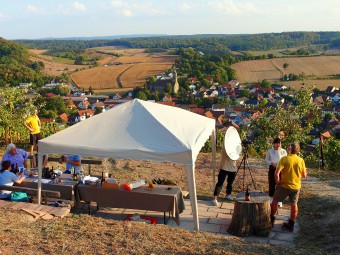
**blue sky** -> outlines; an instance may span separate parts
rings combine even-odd
[[[101,36],[139,34],[166,34],[173,35],[263,33],[293,31],[340,31],[340,0],[194,0],[147,0],[143,1],[131,0],[80,0],[76,1],[68,0],[0,0],[0,37],[7,39],[33,39],[50,37]]]

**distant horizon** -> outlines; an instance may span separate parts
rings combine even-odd
[[[276,33],[302,31],[306,32],[331,31],[339,31],[340,17],[340,0],[302,0],[298,1],[292,0],[281,1],[261,0],[186,0],[185,2],[177,0],[170,1],[158,0],[139,1],[135,0],[71,0],[48,1],[38,0],[14,0],[8,1],[0,0],[0,37],[10,40],[51,38],[90,37],[102,37],[119,35],[164,34],[170,36],[216,34],[227,35],[232,34],[253,34]]]
[[[336,30],[338,31],[287,31],[279,32],[257,33],[246,33],[234,34],[236,33],[230,34],[211,34],[207,33],[201,34],[128,34],[114,35],[92,36],[87,36],[65,37],[56,37],[34,38],[21,38],[9,39],[5,38],[3,39],[10,40],[64,40],[91,40],[104,39],[102,40],[109,39],[114,39],[133,38],[154,37],[174,37],[178,36],[179,37],[183,36],[186,37],[203,36],[203,35],[207,36],[236,35],[246,35],[267,34],[276,34],[287,33],[312,32],[316,33],[327,32],[340,32],[340,30]]]

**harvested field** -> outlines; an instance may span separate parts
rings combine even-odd
[[[339,88],[340,88],[340,80],[308,80],[304,82],[307,86],[310,85],[315,85],[315,87],[321,90],[323,90],[327,89],[328,86],[333,86]],[[297,89],[301,87],[301,85],[302,81],[288,81],[283,83],[286,87],[291,87]]]
[[[123,88],[132,88],[140,86],[143,86],[147,78],[158,74],[163,73],[171,67],[174,63],[177,57],[178,56],[161,56],[157,57],[154,57],[148,61],[144,63],[140,63],[135,65],[128,69],[121,75],[120,80]]]
[[[119,88],[117,81],[118,75],[126,69],[130,67],[129,65],[118,65],[116,66],[103,66],[89,69],[73,73],[71,77],[75,84],[79,87],[87,89],[91,86],[94,89],[98,89]]]
[[[50,75],[60,75],[64,73],[68,73],[69,74],[73,72],[78,69],[85,69],[89,67],[90,66],[82,65],[76,65],[72,64],[63,62],[58,60],[55,61],[53,57],[46,55],[42,54],[48,50],[44,50],[30,49],[29,51],[31,54],[30,60],[33,61],[42,62],[46,65],[45,66],[44,72]],[[70,60],[67,60],[67,62],[70,62]]]
[[[320,56],[318,57],[303,57],[281,58],[262,60],[246,61],[237,63],[231,66],[237,71],[237,79],[243,83],[257,82],[265,79],[273,81],[279,81],[283,75],[291,73],[298,74],[304,73],[307,77],[307,81],[309,84],[309,80],[314,80],[318,78],[322,78],[325,79],[331,75],[340,74],[340,56]],[[339,82],[335,80],[328,80],[329,84],[339,84]],[[326,80],[317,80],[316,84],[320,83],[325,84]],[[283,64],[288,63],[288,68],[284,71]],[[293,83],[301,83],[301,81],[297,81]]]
[[[115,60],[110,63],[114,64],[116,63],[131,64],[129,63],[134,64],[144,62],[145,62],[151,59],[151,57],[146,55],[137,55],[135,56],[124,56],[116,58]]]

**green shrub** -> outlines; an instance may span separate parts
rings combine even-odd
[[[324,156],[326,160],[326,164],[329,169],[335,171],[340,171],[340,140],[338,140],[334,138],[329,138],[331,139],[326,140],[324,144]]]

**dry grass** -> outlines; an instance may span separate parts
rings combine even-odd
[[[329,198],[326,201],[321,189],[317,189],[317,197],[312,191],[304,190],[299,203],[301,207],[299,218],[299,224],[302,231],[296,242],[297,248],[293,249],[278,245],[271,245],[263,243],[244,241],[237,237],[229,238],[204,232],[192,232],[185,230],[172,228],[164,225],[146,225],[142,223],[114,221],[85,215],[73,215],[67,218],[50,221],[43,221],[33,222],[23,213],[0,209],[0,254],[131,254],[269,254],[315,254],[338,253],[340,249],[338,243],[340,232],[338,216],[340,204]],[[92,172],[99,174],[103,168],[110,170],[114,177],[121,181],[126,180],[161,178],[173,180],[186,191],[188,189],[183,167],[172,163],[128,160],[112,161],[105,162],[102,167],[96,167]],[[213,187],[211,162],[211,154],[200,153],[196,163],[196,185],[199,199],[211,199]],[[250,159],[249,162],[252,173],[256,180],[259,189],[267,190],[267,169],[262,159]],[[242,189],[242,167],[235,182],[235,193]],[[326,180],[330,178],[339,180],[339,174],[333,174]],[[246,170],[246,184],[250,182],[249,174]],[[335,217],[327,218],[326,216],[333,213]],[[314,174],[323,175],[319,170]],[[48,163],[52,166],[57,163]]]
[[[203,232],[198,233],[169,227],[162,225],[146,225],[142,223],[121,222],[96,218],[86,215],[79,215],[54,221],[43,221],[33,222],[27,221],[23,213],[8,211],[0,209],[1,214],[0,221],[0,229],[2,233],[0,241],[2,255],[6,254],[119,254],[236,254],[280,254],[295,253],[292,249],[264,244],[259,244],[248,242],[244,242],[237,238],[227,238]]]

